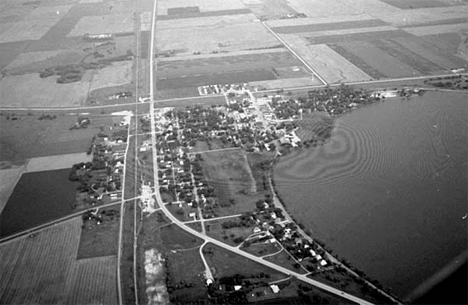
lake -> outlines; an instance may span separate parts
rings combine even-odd
[[[467,212],[467,142],[468,94],[445,92],[428,92],[423,96],[404,100],[396,98],[365,107],[344,115],[338,119],[330,141],[321,147],[297,150],[280,159],[274,170],[274,176],[278,191],[292,215],[312,231],[312,235],[324,241],[338,256],[346,258],[353,265],[381,283],[399,297],[407,299],[413,290],[467,249],[467,219],[461,219]]]
[[[71,182],[68,178],[71,169],[60,170],[46,171],[26,173],[22,175],[0,216],[0,237],[5,237],[41,224],[67,215],[72,212],[72,204],[75,202],[77,182]]]

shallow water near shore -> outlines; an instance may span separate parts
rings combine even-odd
[[[449,92],[429,92],[421,97],[414,97],[409,100],[397,98],[374,104],[347,114],[338,119],[331,140],[321,147],[298,150],[280,159],[274,170],[274,177],[278,193],[293,216],[311,230],[313,236],[322,240],[340,257],[346,258],[353,265],[381,283],[399,297],[405,299],[417,287],[467,249],[467,219],[462,219],[467,212],[467,141],[468,94]]]

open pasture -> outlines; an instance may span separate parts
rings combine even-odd
[[[359,11],[351,6],[346,5],[338,1],[309,0],[288,0],[289,6],[299,13],[303,13],[312,18],[316,17],[320,17],[334,15],[350,15],[357,14]]]
[[[204,254],[209,266],[214,270],[213,274],[215,278],[220,278],[230,276],[237,274],[245,275],[247,277],[257,275],[262,272],[269,275],[263,280],[267,282],[275,281],[283,279],[287,277],[285,274],[274,270],[236,254],[210,243],[204,246],[203,251]]]
[[[170,78],[160,78],[157,83],[158,89],[162,90],[184,88],[196,88],[199,86],[217,84],[223,84],[244,83],[252,81],[267,80],[277,79],[275,75],[271,69],[252,69],[252,70],[228,72],[207,73],[195,75]]]
[[[156,46],[159,53],[163,52],[172,51],[177,55],[185,55],[197,52],[204,54],[208,53],[227,52],[256,49],[265,49],[274,47],[279,44],[273,35],[266,30],[253,14],[244,14],[242,15],[233,15],[217,17],[192,18],[173,20],[165,20],[157,22],[157,37]]]
[[[87,95],[91,81],[89,73],[84,73],[82,81],[65,84],[59,84],[55,81],[57,77],[40,78],[37,73],[9,76],[5,77],[0,80],[0,91],[2,95],[2,106],[23,107],[66,107],[79,106],[83,105]]]
[[[420,25],[428,23],[443,22],[447,20],[466,18],[467,10],[466,4],[462,6],[432,8],[401,10],[393,12],[387,12],[383,11],[379,12],[375,12],[374,16],[382,20],[395,26],[409,26]]]
[[[287,0],[243,0],[243,2],[259,19],[263,20],[276,19],[282,16],[290,14],[298,14],[293,8],[289,6]]]
[[[132,61],[124,61],[122,62],[116,62],[111,65],[95,71],[92,78],[92,82],[89,91],[109,87],[119,86],[129,84],[132,80]]]
[[[120,13],[122,14],[117,14],[97,16],[88,16],[81,18],[79,22],[75,26],[67,36],[69,37],[76,36],[81,36],[85,34],[111,34],[126,33],[133,32],[134,23],[133,22],[133,13]]]
[[[97,117],[91,118],[91,123],[87,129],[69,130],[77,121],[78,116],[55,114],[57,116],[55,120],[38,119],[39,116],[31,115],[15,115],[11,114],[6,114],[0,115],[0,141],[2,145],[0,152],[0,161],[8,160],[13,161],[28,159],[36,157],[86,152],[90,146],[92,137],[99,131],[100,125],[112,124],[109,117]],[[11,120],[14,116],[18,120]],[[46,112],[45,115],[52,115]]]

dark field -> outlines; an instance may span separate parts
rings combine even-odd
[[[355,42],[368,41],[372,41],[380,39],[390,39],[402,37],[412,37],[414,36],[402,30],[386,30],[388,31],[369,32],[348,34],[338,35],[333,35],[314,37],[305,37],[311,44],[321,44],[338,43]]]
[[[0,236],[4,237],[36,226],[41,224],[67,215],[72,212],[72,205],[75,200],[75,194],[78,183],[70,182],[68,178],[69,174],[69,169],[61,170],[26,173],[22,175],[7,203],[0,217]]]
[[[245,9],[240,9],[224,10],[214,11],[200,12],[198,7],[185,7],[183,8],[174,8],[168,9],[168,15],[158,15],[156,20],[166,20],[188,18],[196,18],[205,17],[222,16],[226,15],[245,14],[249,14],[251,10]]]
[[[308,32],[324,31],[339,30],[355,28],[362,28],[380,26],[388,25],[389,24],[379,19],[372,19],[374,20],[352,21],[314,24],[293,26],[277,27],[273,27],[272,30],[279,34],[288,34]]]
[[[407,28],[425,26],[440,25],[455,24],[462,23],[466,23],[468,20],[467,18],[453,18],[455,19],[436,20],[435,21],[429,20],[425,20],[423,24],[414,24],[406,25],[403,27],[401,28]]]
[[[264,69],[255,69],[257,70],[244,71],[240,71],[228,73],[223,73],[223,72],[195,75],[184,77],[162,79],[158,79],[158,88],[161,90],[196,87],[205,85],[218,84],[227,84],[242,83],[265,80],[271,80],[276,79],[275,75],[272,70]]]
[[[381,1],[401,9],[414,9],[423,8],[440,7],[444,7],[451,6],[441,1],[433,0],[383,0],[379,0]]]

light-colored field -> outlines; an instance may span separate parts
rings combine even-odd
[[[468,29],[468,21],[467,23],[457,24],[440,25],[430,26],[417,27],[405,28],[404,30],[407,32],[416,36],[433,35],[440,34],[453,33],[457,33]]]
[[[83,81],[66,84],[56,84],[56,77],[40,78],[37,73],[3,77],[0,82],[0,93],[2,106],[27,107],[56,107],[79,106],[83,104],[86,98],[90,84],[90,80],[89,71],[83,75]]]
[[[227,25],[231,25],[247,23],[251,23],[257,20],[256,16],[252,14],[237,14],[239,15],[234,15],[214,16],[198,18],[189,18],[179,19],[163,20],[157,21],[156,28],[157,26],[157,31],[164,30],[172,30],[183,29],[185,30],[193,28],[202,27],[222,27]]]
[[[33,237],[24,237],[0,245],[0,270],[2,270],[2,277],[0,277],[0,304],[117,304],[116,279],[116,257],[102,257],[76,261],[76,257],[81,231],[81,216],[48,228],[39,232]]]
[[[67,275],[73,267],[78,247],[82,221],[80,216],[73,219],[49,228],[40,232],[35,237],[25,237],[0,245],[0,269],[2,273],[0,280],[0,304],[65,304],[66,291],[65,286]]]
[[[25,167],[23,166],[19,166],[14,168],[4,169],[0,169],[0,213],[1,213],[21,176],[24,171]]]
[[[67,294],[67,299],[66,304],[118,304],[116,284],[117,280],[116,276],[117,260],[116,256],[109,256],[105,257],[101,257],[79,260],[74,263],[71,271],[67,278],[66,288]]]
[[[401,10],[378,0],[335,0],[343,5],[349,6],[360,12],[364,12],[374,16],[377,14],[387,14],[393,12],[397,12]],[[326,0],[322,0],[323,2],[327,2]],[[333,12],[330,13],[333,14]]]
[[[69,50],[54,50],[50,51],[45,51],[31,52],[21,53],[5,68],[7,69],[30,68],[30,66],[42,63],[48,61],[49,63],[52,62],[56,65],[64,64],[68,62],[77,62],[84,57],[84,52],[75,51]],[[47,66],[51,66],[48,63]]]
[[[404,26],[420,24],[431,22],[461,18],[466,18],[468,12],[466,6],[455,6],[457,7],[449,8],[426,9],[408,10],[403,10],[396,12],[388,13],[382,12],[380,13],[376,12],[376,17],[393,25],[398,26]]]
[[[218,0],[158,0],[158,15],[167,15],[168,9],[172,8],[191,7],[198,6],[201,12],[214,11],[223,10],[240,9],[245,8],[244,4],[239,0],[220,1]]]
[[[34,172],[52,170],[64,169],[71,168],[75,164],[82,162],[88,162],[92,161],[92,156],[85,153],[73,153],[75,154],[70,154],[50,156],[31,158],[27,164],[26,168],[26,172]]]
[[[251,13],[246,15],[226,16],[201,18],[179,19],[175,22],[171,20],[158,22],[157,27],[157,47],[159,51],[172,50],[177,50],[177,54],[184,55],[191,54],[195,51],[203,53],[208,53],[225,51],[229,52],[277,46],[280,43],[262,25]]]
[[[12,25],[10,25],[8,29],[0,34],[0,43],[28,40],[35,40],[39,39],[48,31],[69,11],[72,6],[70,5],[63,5],[61,6],[56,6],[38,7],[20,21],[16,22]]]
[[[98,70],[95,69],[90,89],[90,91],[103,88],[115,86],[119,86],[131,83],[132,77],[132,61],[125,61],[123,62],[116,62],[111,65]]]
[[[318,85],[322,84],[319,80],[312,76],[309,77],[297,78],[280,79],[265,81],[250,82],[249,85],[261,88],[268,89],[278,89],[285,88],[298,87]]]
[[[312,18],[317,17],[323,17],[335,15],[348,15],[359,14],[360,12],[356,9],[350,6],[340,3],[340,1],[308,0],[289,0],[288,2],[291,7],[300,13],[305,13],[307,16]]]
[[[283,52],[285,53],[290,52],[285,48],[275,48],[273,49],[253,50],[241,51],[237,51],[225,53],[208,54],[192,55],[178,56],[176,57],[158,58],[158,63],[186,60],[208,59],[213,58],[219,58],[235,56],[253,55],[260,54],[266,54]]]
[[[309,66],[317,73],[329,83],[335,83],[371,80],[372,78],[329,47],[323,44],[313,45],[307,45],[307,42],[302,38],[296,35],[286,34],[281,36],[286,43],[306,61]]]
[[[106,34],[127,33],[133,31],[133,13],[119,13],[121,14],[116,14],[97,16],[87,16],[80,19],[80,20],[70,32],[67,36],[69,37],[76,36],[81,36],[85,34]]]
[[[307,17],[309,18],[284,19],[270,20],[266,22],[270,27],[275,27],[296,26],[301,25],[320,24],[324,24],[342,22],[360,21],[375,20],[376,18],[367,14],[361,14],[339,16],[333,15],[313,18]]]

